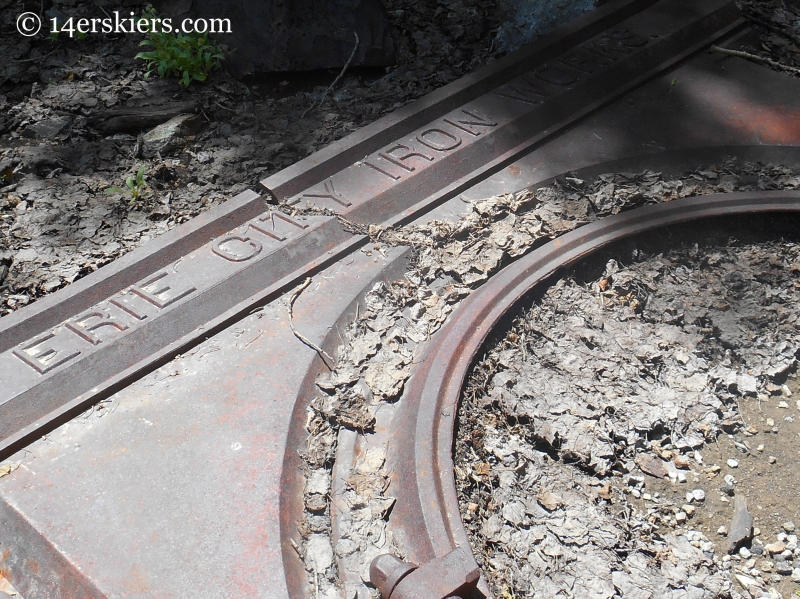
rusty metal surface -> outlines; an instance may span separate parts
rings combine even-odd
[[[179,228],[161,249],[141,248],[108,284],[99,273],[17,313],[14,321],[0,320],[0,347],[22,366],[42,355],[13,356],[22,342],[55,328],[83,339],[87,367],[76,375],[73,361],[36,376],[37,384],[61,376],[51,388],[65,403],[0,442],[0,458],[26,445],[15,457],[23,466],[0,481],[0,515],[14,533],[0,537],[0,564],[27,597],[309,597],[306,572],[291,542],[302,514],[303,475],[298,450],[305,442],[306,408],[323,361],[291,334],[286,311],[286,291],[308,275],[315,280],[295,304],[295,325],[331,354],[341,341],[339,332],[372,280],[402,276],[402,252],[383,258],[359,252],[366,239],[344,233],[334,218],[316,217],[294,236],[279,231],[299,228],[286,221],[266,219],[264,203],[251,191],[224,215],[212,214],[194,228],[201,232],[183,242]],[[538,183],[563,171],[602,169],[597,163],[629,165],[633,157],[654,170],[665,160],[720,160],[727,152],[800,162],[800,153],[776,144],[800,146],[797,106],[784,101],[799,90],[796,81],[740,61],[721,61],[701,54],[673,71],[674,67],[740,25],[724,2],[613,2],[530,52],[527,60],[562,60],[573,44],[584,43],[607,27],[671,30],[667,23],[677,13],[673,33],[622,56],[595,78],[590,74],[536,105],[498,95],[508,76],[523,77],[510,91],[535,100],[530,82],[543,64],[506,59],[497,71],[467,79],[384,122],[388,134],[373,127],[337,144],[344,158],[329,148],[267,182],[285,199],[332,209],[354,219],[385,218],[384,223],[432,218],[439,203],[458,204],[457,193],[474,194],[483,181],[491,181],[493,192],[518,190],[525,176]],[[406,487],[391,522],[411,531],[408,558],[424,566],[466,544],[447,474],[435,472],[450,459],[445,438],[454,413],[422,405],[403,425],[379,420],[377,428],[428,431],[430,446],[413,449],[429,456],[397,473],[422,483]],[[433,127],[488,141],[483,147],[463,141],[448,160],[423,144],[426,154],[402,160],[396,143],[418,144]],[[82,315],[112,298],[152,312],[125,330]],[[788,126],[784,139],[736,129],[755,109]],[[727,82],[719,101],[745,116],[719,121],[703,92],[709,80]],[[390,165],[402,192],[392,205],[380,181],[388,176],[360,162],[365,156],[370,165]],[[346,452],[359,450],[353,439],[342,434],[333,480],[347,472]],[[117,351],[127,367],[82,390],[78,387],[110,373],[104,360]],[[685,83],[679,103],[663,84],[676,78]],[[655,135],[660,144],[648,158],[639,147]],[[85,407],[108,396],[109,402],[73,420]],[[473,103],[499,111],[464,115]],[[603,139],[587,144],[586,137],[605,126]],[[370,180],[349,177],[352,169],[370,172]],[[38,578],[28,566],[31,560],[43,566]],[[519,178],[505,176],[527,160]],[[158,308],[192,286],[196,291]],[[692,137],[671,131],[677,121]],[[36,436],[57,426],[46,438],[31,443]],[[353,191],[345,186],[350,180],[364,183]],[[689,40],[676,30],[688,23]],[[654,64],[661,50],[666,60]],[[659,128],[659,109],[666,115]],[[30,414],[41,413],[33,402]]]
[[[463,193],[464,198],[478,199],[543,183],[564,172],[581,172],[580,178],[591,178],[606,172],[641,171],[656,163],[662,168],[676,174],[718,161],[720,156],[737,156],[741,159],[768,162],[787,161],[797,163],[800,134],[800,106],[797,101],[799,82],[784,75],[743,60],[732,60],[728,55],[705,52],[673,71],[665,74],[561,136],[556,144],[546,145],[523,157]],[[748,42],[759,45],[749,30],[725,46],[734,49],[742,49]]]
[[[389,554],[378,555],[370,564],[370,580],[381,593],[384,599],[469,599],[476,590],[480,574],[480,570],[470,551],[464,547],[458,547],[442,557],[432,560],[421,566],[404,562]]]
[[[7,350],[0,354],[0,457],[6,456],[155,367],[277,295],[288,286],[360,247],[365,238],[346,234],[334,219],[324,217],[286,218],[268,210],[186,254],[176,255],[174,244],[151,260],[134,261],[107,284],[94,277],[95,290],[114,290],[103,298],[97,293],[76,294],[69,288],[57,293],[45,308],[20,309],[16,323],[31,313],[33,324],[17,327],[2,336]],[[529,56],[525,51],[482,78],[470,91],[456,85],[453,98],[476,97],[450,111],[450,98],[425,107],[403,121],[404,135],[286,200],[290,205],[331,209],[356,222],[398,223],[417,217],[518,156],[551,139],[653,77],[742,26],[734,5],[724,0],[661,0],[641,12],[631,12],[637,3],[622,2],[583,20],[581,25]],[[316,178],[312,159],[300,187]],[[429,117],[438,111],[439,117],[418,128],[418,113]],[[194,247],[215,227],[209,226],[189,245]],[[251,193],[241,201],[249,207],[259,202]],[[366,148],[357,136],[348,143],[360,149]],[[292,186],[266,180],[279,191]],[[69,307],[81,309],[62,320]],[[546,59],[531,67],[525,59]],[[511,80],[506,79],[524,68],[529,69]],[[497,86],[486,92],[487,80]],[[564,48],[567,38],[577,46]],[[367,145],[383,141],[379,135]],[[236,217],[251,216],[244,209]]]
[[[285,302],[276,301],[161,369],[131,385],[114,397],[112,404],[77,419],[26,449],[20,469],[0,480],[3,502],[28,524],[0,535],[0,568],[11,569],[10,579],[26,599],[61,597],[39,591],[26,571],[24,549],[28,558],[56,551],[64,557],[57,572],[91,583],[104,597],[222,598],[306,596],[303,565],[289,562],[293,552],[280,523],[281,496],[302,497],[303,482],[288,487],[282,476],[289,427],[305,373],[323,367],[317,354],[291,334]],[[355,301],[379,279],[400,277],[405,268],[405,249],[397,248],[385,258],[357,253],[348,264],[339,262],[320,273],[294,304],[294,325],[307,337],[330,352],[339,344],[338,332],[355,311]],[[83,596],[92,597],[86,586]]]
[[[428,562],[446,555],[455,548],[470,546],[461,520],[453,473],[454,428],[461,390],[469,368],[491,331],[506,314],[536,287],[564,268],[574,264],[600,248],[624,238],[662,227],[705,218],[760,213],[800,212],[800,191],[772,191],[724,194],[686,198],[633,210],[599,220],[564,235],[540,248],[501,271],[457,309],[412,374],[412,381],[396,425],[391,462],[394,472],[393,491],[398,497],[393,519],[395,527],[404,531],[409,555],[417,562]],[[413,431],[413,442],[408,441],[408,431]],[[430,580],[431,588],[435,588],[435,574]]]

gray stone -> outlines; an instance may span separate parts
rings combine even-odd
[[[186,18],[230,19],[232,33],[214,36],[234,51],[225,60],[225,68],[236,76],[285,71],[302,71],[342,67],[351,55],[355,44],[354,32],[358,34],[359,44],[351,66],[387,66],[395,63],[395,57],[386,11],[380,0],[332,0],[325,2],[310,0],[294,0],[290,2],[274,2],[267,0],[231,1],[215,0],[165,0],[158,8],[178,20]]]
[[[779,560],[774,562],[774,569],[777,574],[784,575],[788,575],[792,574],[793,570],[792,566],[783,560]]]
[[[159,154],[164,155],[186,144],[186,137],[197,131],[202,122],[196,115],[186,114],[177,116],[151,130],[143,135],[141,148],[142,154],[145,158],[151,158]]]
[[[56,137],[67,129],[72,124],[72,118],[68,116],[59,116],[48,119],[29,125],[23,130],[22,135],[29,138],[51,139]]]
[[[734,499],[734,512],[729,531],[727,552],[730,554],[734,553],[740,546],[752,537],[753,529],[753,518],[748,510],[746,501],[743,496],[737,495]]]

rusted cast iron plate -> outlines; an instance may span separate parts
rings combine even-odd
[[[294,306],[294,325],[331,354],[341,341],[339,332],[355,311],[356,299],[377,279],[402,277],[401,257],[353,252],[363,241],[346,235],[338,247],[308,266],[292,252],[309,251],[303,236],[342,234],[333,220],[306,221],[310,226],[277,246],[255,227],[273,224],[267,219],[215,248],[242,258],[262,245],[261,252],[241,264],[240,292],[257,279],[259,290],[160,351],[123,372],[109,405],[71,421],[12,457],[22,466],[0,483],[0,570],[7,568],[27,599],[69,597],[313,597],[304,567],[290,541],[298,538],[304,480],[298,449],[306,445],[306,406],[315,391],[315,376],[325,368],[317,354],[294,337],[288,323],[285,290],[310,269],[317,274]],[[800,163],[797,153],[773,145],[799,143],[797,106],[783,101],[797,95],[797,81],[741,60],[701,54],[672,72],[656,68],[650,82],[581,122],[492,175],[492,168],[456,180],[430,166],[430,177],[443,176],[448,186],[387,220],[431,217],[445,206],[424,212],[471,180],[491,175],[493,193],[516,191],[513,169],[539,184],[554,174],[643,153],[651,140],[667,150],[713,146],[681,157],[690,167],[706,165],[730,153],[747,160],[769,157],[778,162]],[[66,293],[33,305],[26,313],[52,322],[35,330],[52,328],[109,296],[143,282],[168,265],[172,293],[181,292],[179,275],[202,272],[198,260],[211,264],[208,277],[222,276],[210,260],[228,260],[213,253],[216,237],[264,214],[262,201],[251,192],[228,204],[228,221],[214,232],[215,217],[203,216],[193,240],[169,233],[142,263],[134,258],[111,265],[119,279],[80,281],[90,300]],[[291,200],[316,183],[322,190],[337,158],[311,156],[306,187],[284,187],[283,198]],[[193,315],[178,310],[184,301],[204,308],[203,288],[154,313],[191,321]],[[284,257],[271,263],[294,269],[271,286],[268,262],[255,266],[275,246]],[[725,120],[699,100],[710,82],[724,81],[727,87],[714,98]],[[457,103],[422,118],[402,134],[406,136],[461,105]],[[401,134],[394,134],[376,147],[355,155],[377,154]],[[110,344],[113,324],[91,332]],[[145,372],[177,351],[182,353],[156,372]],[[149,308],[149,300],[134,292],[123,297]],[[0,322],[0,345],[15,327]],[[434,556],[421,542],[418,564]],[[641,166],[660,170],[662,155]],[[721,32],[711,27],[706,40],[710,44]],[[94,402],[109,388],[83,396]],[[760,129],[754,113],[773,124]],[[336,462],[348,469],[341,447]],[[215,286],[220,297],[229,278]],[[457,197],[445,203],[449,208],[462,203]],[[202,342],[188,353],[185,348],[197,340]],[[659,19],[669,17],[657,3]],[[263,305],[263,310],[251,315],[253,305]],[[478,98],[489,88],[460,102]],[[458,83],[459,94],[470,88]],[[434,110],[426,99],[423,110]]]
[[[662,227],[705,218],[749,214],[800,212],[800,191],[767,191],[723,194],[686,198],[630,211],[596,221],[564,235],[540,248],[501,271],[457,309],[412,373],[412,382],[405,396],[407,401],[397,419],[390,458],[395,477],[391,487],[398,500],[392,518],[395,527],[404,531],[404,538],[413,545],[406,548],[412,560],[420,564],[447,555],[458,547],[469,547],[469,541],[462,524],[454,481],[453,464],[454,429],[461,391],[469,368],[491,331],[507,313],[535,288],[563,268],[571,266],[601,248],[622,239]],[[409,431],[413,431],[413,442],[409,442]]]
[[[480,74],[442,90],[407,113],[394,116],[264,182],[267,188],[291,205],[332,209],[353,221],[389,224],[409,220],[432,208],[568,128],[742,25],[734,6],[724,0],[662,0],[658,2],[624,1],[608,5],[570,28]],[[334,218],[317,216],[290,218],[266,209],[253,192],[245,192],[226,206],[134,253],[116,265],[0,321],[0,459],[98,401],[270,300],[299,280],[322,269],[361,246],[366,239],[347,234]]]

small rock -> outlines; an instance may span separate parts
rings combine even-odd
[[[765,445],[761,444],[756,448],[758,452],[763,452],[764,450],[764,446]]]
[[[696,489],[691,491],[686,494],[686,498],[687,502],[703,502],[705,499],[705,492],[701,489]]]
[[[687,515],[684,511],[679,511],[675,516],[676,521],[678,524],[682,524],[686,522],[687,520]]]
[[[721,536],[727,536],[728,532],[727,527],[723,526],[720,526],[717,530],[717,534]]]
[[[784,409],[788,409],[789,407],[788,403],[785,401],[779,401],[777,407],[780,408]]]
[[[762,546],[756,543],[754,543],[750,548],[751,553],[754,555],[762,555],[764,554],[764,550]]]
[[[767,418],[765,422],[766,426],[771,428],[775,426],[775,422],[774,419],[770,418]]]
[[[678,472],[677,475],[677,481],[680,483],[685,483],[687,480],[685,473],[681,472]]]
[[[781,541],[776,541],[776,542],[765,545],[764,549],[771,554],[779,554],[786,550],[786,546],[785,542]]]
[[[728,467],[733,468],[738,468],[739,464],[738,460],[737,460],[733,458],[729,458],[726,463],[727,463]]]
[[[757,581],[753,578],[740,574],[735,574],[734,576],[741,586],[747,589],[751,587],[758,587]]]
[[[683,455],[677,455],[673,460],[674,465],[678,468],[683,469],[689,469],[690,465],[689,460]]]
[[[772,562],[768,560],[763,560],[763,561],[759,563],[759,569],[763,572],[767,573],[772,571],[774,566],[773,562]]]
[[[734,512],[729,530],[729,542],[726,550],[730,554],[734,553],[742,544],[752,538],[753,534],[753,518],[748,510],[746,501],[743,496],[737,495],[734,499]]]
[[[746,433],[750,435],[754,435],[758,434],[759,430],[757,426],[755,424],[752,424],[746,429]]]
[[[777,458],[774,456],[769,456],[768,458],[768,462],[771,464],[775,464],[777,462]]]
[[[796,583],[800,583],[800,568],[794,568],[792,571],[791,577],[792,581]]]
[[[792,533],[796,530],[795,523],[792,521],[788,521],[784,523],[783,523],[782,527],[784,531],[788,533]]]
[[[681,509],[690,517],[692,517],[696,510],[695,506],[694,506],[687,504],[688,505],[683,505]]]
[[[781,388],[781,391],[784,396],[789,397],[793,394],[792,393],[788,386],[789,385],[784,384]]]
[[[777,574],[784,576],[792,574],[793,570],[792,566],[783,560],[777,560],[774,564],[774,569]]]
[[[740,556],[744,559],[747,559],[751,557],[751,552],[745,547],[741,547],[738,552]]]
[[[68,116],[60,116],[47,119],[28,126],[22,133],[23,137],[46,139],[51,139],[56,137],[69,127],[72,122],[72,118]]]
[[[733,485],[729,483],[726,482],[725,484],[721,486],[720,491],[725,494],[731,496],[733,496],[735,491]]]
[[[637,457],[635,461],[641,470],[646,473],[657,478],[665,478],[668,476],[668,472],[661,460],[648,454],[642,454]]]
[[[159,154],[164,155],[185,144],[185,137],[194,133],[199,129],[200,121],[195,115],[187,114],[177,116],[147,132],[142,137],[142,155],[146,158],[151,158]]]

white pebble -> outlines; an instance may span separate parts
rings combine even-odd
[[[685,473],[679,471],[677,474],[677,481],[680,483],[684,483],[687,481]]]
[[[743,559],[747,559],[751,557],[751,552],[745,547],[741,547],[739,550],[739,554]]]
[[[737,460],[733,458],[728,458],[727,463],[728,467],[733,468],[737,468],[739,464],[738,460]]]
[[[720,526],[717,531],[717,534],[721,536],[727,536],[728,532],[726,527],[723,525],[724,526]]]

